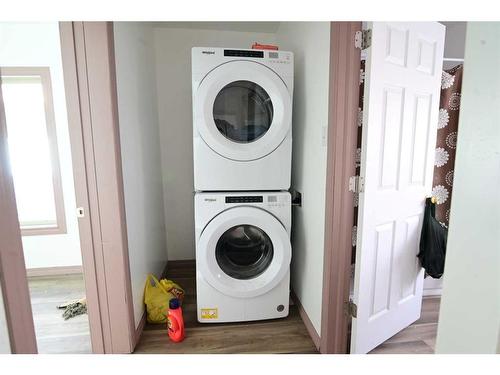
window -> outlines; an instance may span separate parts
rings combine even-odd
[[[1,84],[7,128],[9,153],[17,205],[18,214],[22,235],[37,235],[66,233],[66,228],[58,153],[53,102],[49,67],[33,67],[5,68],[1,67]]]

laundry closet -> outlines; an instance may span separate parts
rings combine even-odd
[[[250,50],[253,43],[279,45],[277,62],[292,58],[295,66],[293,77],[293,109],[290,114],[291,103],[285,106],[277,101],[273,115],[292,117],[293,129],[285,144],[269,145],[271,150],[279,146],[290,156],[284,162],[274,161],[276,172],[259,175],[257,165],[254,180],[235,188],[227,189],[209,186],[212,195],[222,194],[213,191],[230,190],[244,190],[249,183],[248,193],[231,193],[235,200],[246,199],[264,200],[266,207],[286,225],[280,230],[274,229],[275,223],[268,223],[272,240],[278,240],[274,245],[275,258],[280,259],[280,242],[291,241],[291,288],[308,314],[316,330],[320,331],[325,192],[328,113],[328,86],[330,50],[330,22],[304,23],[296,22],[195,22],[125,23],[115,22],[114,27],[115,51],[123,177],[135,319],[138,325],[142,314],[142,288],[147,273],[160,274],[166,262],[194,260],[196,244],[193,156],[193,118],[192,61],[193,47],[221,47],[235,51]],[[292,162],[291,187],[302,194],[302,205],[281,212],[286,201],[290,207],[290,194],[278,192],[288,189],[288,183],[271,186],[270,180],[284,173],[285,165]],[[274,311],[286,315],[288,307],[288,296],[273,307]],[[217,165],[211,172],[224,175],[224,165]],[[260,186],[250,186],[257,181],[261,178]],[[292,52],[282,58],[282,51]],[[264,58],[271,59],[266,49]],[[256,194],[255,190],[262,190],[265,194]],[[226,196],[226,202],[234,199]]]
[[[227,189],[209,185],[210,196],[206,200],[193,198],[196,187],[193,165],[193,145],[196,105],[193,101],[193,53],[206,51],[207,57],[217,52],[242,53],[256,43],[279,46],[277,58],[286,62],[287,52],[293,53],[293,86],[291,178],[291,191],[296,192],[291,218],[282,219],[286,224],[281,232],[290,237],[291,249],[290,288],[311,337],[318,348],[329,316],[324,302],[330,297],[324,294],[325,280],[336,275],[323,275],[330,265],[324,262],[330,244],[326,242],[325,229],[331,197],[327,196],[332,180],[329,151],[333,146],[332,118],[336,115],[332,108],[336,95],[350,99],[351,81],[336,81],[339,77],[332,67],[337,56],[332,48],[345,48],[345,44],[335,45],[331,22],[177,22],[131,23],[115,22],[114,27],[116,73],[125,204],[135,321],[139,325],[143,311],[142,296],[144,281],[149,272],[160,275],[166,263],[194,260],[199,230],[195,217],[195,206],[200,213],[207,202],[218,200],[223,191],[230,190],[232,197],[224,196],[218,211],[224,213],[228,203],[279,203],[281,199],[290,199],[285,186],[265,187],[266,194],[257,194],[253,186],[247,194],[234,193],[245,190],[244,184]],[[343,191],[365,189],[355,202],[362,208],[368,202],[379,202],[369,210],[397,215],[394,210],[399,209],[402,219],[361,216],[354,222],[368,228],[357,232],[349,227],[349,236],[357,244],[352,302],[340,299],[336,309],[343,314],[344,302],[353,317],[360,313],[355,321],[368,324],[353,328],[353,336],[361,345],[350,349],[355,352],[368,352],[390,335],[378,332],[381,326],[394,333],[417,319],[420,314],[423,278],[415,259],[424,198],[431,193],[431,167],[434,162],[435,127],[442,119],[438,104],[442,59],[445,31],[439,23],[373,23],[373,34],[349,36],[354,45],[366,50],[372,35],[374,43],[368,53],[368,72],[356,71],[356,86],[368,79],[364,94],[370,93],[371,110],[359,109],[358,126],[381,117],[393,131],[385,133],[379,125],[369,125],[373,132],[365,138],[361,132],[358,156],[354,144],[351,157],[361,167],[358,171],[364,179],[344,181]],[[397,283],[399,305],[412,302],[383,323],[371,324],[373,316],[382,317],[389,308],[392,281]],[[366,246],[374,233],[379,237],[374,246],[382,246],[377,258],[359,258],[360,239]],[[399,244],[401,254],[393,256],[399,263],[392,268],[393,237],[407,235]],[[201,165],[209,159],[228,150],[214,148],[212,157],[208,152],[199,160]],[[213,167],[213,172],[222,176],[230,164]],[[223,128],[227,138],[230,131],[222,116],[216,128]],[[203,165],[205,176],[210,176],[211,163]],[[396,205],[388,203],[409,198],[408,204]],[[446,44],[459,46],[461,42],[447,39]],[[426,280],[426,289],[440,289]],[[275,308],[279,313],[286,302],[280,301]],[[206,317],[219,313],[207,307]],[[369,195],[371,184],[378,187],[372,190],[381,196]],[[270,62],[269,50],[261,55]],[[340,272],[349,274],[349,263]],[[356,338],[361,326],[364,337]],[[241,181],[252,176],[241,174]],[[351,225],[341,220],[339,226]],[[349,150],[347,143],[338,146]],[[380,176],[373,174],[380,167]],[[198,50],[192,47],[211,47]],[[390,199],[392,193],[399,195]]]

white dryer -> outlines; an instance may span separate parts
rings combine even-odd
[[[219,193],[195,193],[195,200],[197,312],[198,321],[205,323],[247,321],[287,317],[289,309],[289,293],[291,250],[290,238],[291,222],[291,198],[288,192]]]
[[[290,188],[291,172],[292,130],[293,53],[284,51],[252,50],[240,50],[221,48],[194,47],[192,51],[193,131],[194,171],[194,186],[196,191],[273,190],[286,190]]]

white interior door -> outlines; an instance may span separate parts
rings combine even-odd
[[[364,188],[360,195],[357,244],[353,301],[357,304],[357,317],[353,319],[351,341],[351,353],[366,353],[418,319],[420,315],[422,298],[423,272],[416,257],[426,196],[430,195],[431,189],[437,126],[445,27],[437,22],[397,23],[375,22],[368,25],[372,32],[371,46],[367,49],[365,95],[361,163],[361,175],[364,180]]]

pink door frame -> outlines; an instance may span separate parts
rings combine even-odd
[[[101,353],[131,353],[136,345],[136,334],[133,310],[122,175],[115,71],[113,30],[111,22],[62,22],[60,27],[63,50],[63,64],[67,89],[70,129],[75,179],[77,206],[83,207],[85,215],[78,220],[87,251],[83,251],[85,270],[93,270],[89,275],[85,275],[87,285],[93,285],[88,293],[93,302],[89,307],[89,312],[95,311],[90,325],[101,328],[91,333],[96,342],[93,351]]]
[[[346,303],[349,301],[352,245],[352,229],[354,217],[354,206],[353,193],[349,191],[349,177],[356,175],[355,158],[357,143],[357,118],[359,102],[359,77],[361,57],[360,52],[354,45],[355,32],[362,29],[362,22],[331,22],[331,29],[329,111],[325,226],[324,263],[320,353],[339,354],[348,353],[349,327],[350,319],[345,310]]]
[[[138,339],[134,324],[121,165],[121,155],[119,137],[112,22],[61,22],[60,29],[62,56],[77,206],[83,208],[84,216],[79,219],[80,238],[93,353],[129,353],[133,351]],[[0,91],[0,213],[0,273],[12,353],[37,353],[34,326],[12,178],[8,166],[6,127]]]
[[[103,318],[106,313],[104,302],[100,307],[100,300],[105,301],[98,286],[97,254],[95,252],[93,240],[92,215],[89,208],[89,191],[92,185],[88,181],[82,134],[83,130],[83,118],[79,87],[79,78],[77,70],[76,58],[75,33],[71,23],[61,22],[60,27],[61,47],[68,118],[68,124],[71,146],[75,192],[77,207],[83,208],[84,217],[79,218],[79,228],[81,249],[87,301],[92,350],[93,353],[104,353],[104,335]]]

